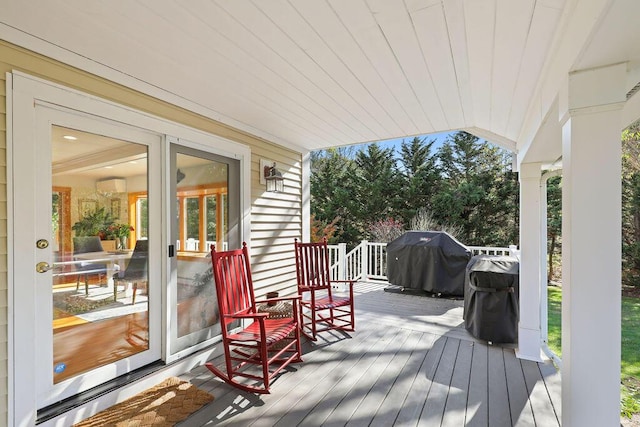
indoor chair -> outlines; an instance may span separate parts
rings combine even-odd
[[[124,284],[125,290],[129,283],[132,283],[132,304],[135,304],[136,293],[139,285],[147,286],[148,278],[147,279],[148,263],[148,240],[137,240],[131,257],[124,271],[116,272],[113,277],[114,281],[114,302],[117,298],[117,293],[118,285]]]
[[[91,275],[97,275],[99,283],[102,283],[102,276],[106,276],[107,271],[106,264],[88,261],[82,261],[78,260],[75,264],[75,269],[77,273],[76,282],[76,291],[79,290],[81,275],[84,279],[85,291],[85,295],[88,295],[89,277]],[[104,252],[99,236],[79,236],[77,237],[73,237],[73,246],[74,260],[76,260],[75,255],[84,253],[97,252]]]
[[[300,314],[301,332],[310,339],[315,341],[318,332],[333,329],[351,331],[355,330],[355,324],[353,298],[353,280],[332,280],[329,262],[329,251],[326,237],[321,243],[301,243],[296,238],[294,242],[297,276],[297,285],[298,293],[301,297],[300,304]],[[339,283],[348,284],[348,296],[334,296],[332,292],[332,286]]]
[[[222,342],[226,372],[212,363],[207,363],[206,367],[227,383],[246,391],[256,393],[268,393],[272,379],[289,364],[302,361],[301,355],[300,332],[298,320],[298,296],[277,298],[260,301],[255,300],[247,246],[244,242],[241,249],[217,252],[212,244],[211,254],[217,298],[222,328]],[[290,317],[270,318],[268,313],[258,311],[258,304],[289,300],[293,309]]]

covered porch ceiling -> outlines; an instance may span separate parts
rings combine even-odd
[[[123,0],[112,2],[77,0],[52,0],[44,2],[2,0],[0,20],[0,38],[176,104],[268,140],[303,151],[380,140],[462,129],[519,153],[519,160],[553,162],[561,156],[557,98],[570,72],[623,62],[628,62],[628,91],[640,81],[640,27],[633,22],[640,13],[638,0],[378,0]]]

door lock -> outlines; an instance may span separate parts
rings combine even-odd
[[[52,269],[52,266],[46,262],[40,262],[36,264],[36,271],[39,273],[44,273]]]
[[[37,239],[36,245],[38,249],[44,249],[48,247],[49,245],[49,244],[48,240],[44,239],[39,239],[38,241]]]

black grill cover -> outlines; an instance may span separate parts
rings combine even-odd
[[[506,256],[475,255],[468,263],[465,284],[464,311],[465,327],[476,338],[497,343],[516,343],[518,336],[517,329],[519,313],[518,301],[519,283],[519,263],[517,258]]]
[[[431,231],[411,231],[404,234],[387,245],[387,276],[389,283],[406,288],[463,297],[466,266],[471,256],[471,252],[453,237],[445,232]]]

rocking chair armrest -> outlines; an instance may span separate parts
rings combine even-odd
[[[353,286],[355,284],[355,280],[331,280],[331,283],[346,283],[350,285],[348,286]]]
[[[253,319],[266,318],[270,315],[267,313],[249,313],[245,314],[227,314],[222,316],[226,318],[241,319]]]
[[[294,300],[300,300],[301,296],[294,295],[294,296],[283,297],[275,298],[271,298],[263,300],[256,300],[255,303],[257,304],[261,304],[271,302],[289,301]]]

